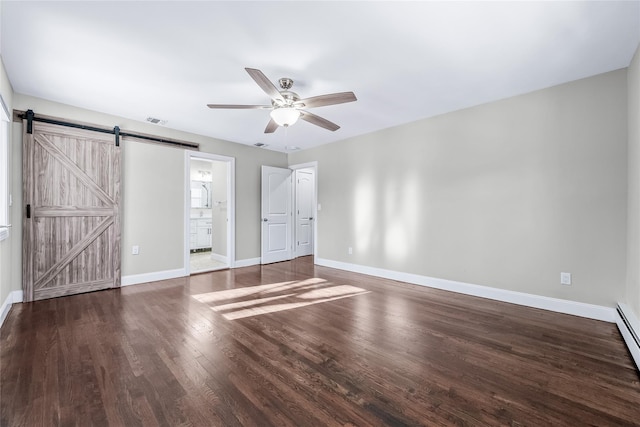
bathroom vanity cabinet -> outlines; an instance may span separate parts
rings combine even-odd
[[[190,249],[194,249],[211,248],[212,244],[212,218],[196,218],[190,220]]]

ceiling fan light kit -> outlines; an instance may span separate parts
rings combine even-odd
[[[310,123],[331,131],[336,131],[340,126],[310,112],[303,110],[303,108],[312,108],[356,101],[357,99],[353,92],[345,92],[323,95],[302,99],[295,93],[289,90],[293,85],[293,80],[289,78],[281,78],[278,82],[282,90],[278,90],[260,70],[251,68],[244,68],[250,76],[271,99],[271,106],[265,105],[208,104],[208,108],[217,109],[271,109],[271,118],[265,129],[264,133],[273,133],[280,126],[287,127],[293,125],[300,118]]]
[[[295,124],[300,116],[300,112],[294,108],[290,107],[279,107],[272,110],[270,114],[271,118],[280,126],[287,127],[291,125]]]

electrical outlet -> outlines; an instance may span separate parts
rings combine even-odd
[[[353,249],[354,248],[350,247],[348,249],[348,254],[351,255],[353,254]]]
[[[571,273],[561,272],[560,277],[560,283],[563,285],[571,285],[572,281],[571,277]]]
[[[133,247],[132,245],[132,255],[138,255],[139,253],[139,247],[138,245],[134,245]]]

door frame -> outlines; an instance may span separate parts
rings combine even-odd
[[[184,266],[187,277],[191,274],[190,259],[190,214],[191,208],[190,187],[191,183],[190,170],[190,164],[192,159],[209,160],[227,162],[227,191],[228,195],[227,206],[227,267],[224,268],[234,268],[235,264],[235,162],[235,158],[221,155],[200,152],[198,151],[185,150],[185,162],[184,187],[185,191],[184,204]]]
[[[314,215],[313,226],[313,256],[316,257],[318,250],[318,242],[319,238],[317,230],[319,218],[318,217],[317,201],[318,197],[318,162],[315,161],[288,166],[288,168],[294,171],[294,172],[299,169],[312,169],[314,172],[314,185],[313,206]],[[292,259],[298,258],[297,251],[297,245],[295,244],[297,240],[296,231],[297,233],[297,213],[295,195],[296,197],[296,188],[297,184],[294,178],[292,188],[292,192],[293,222],[292,245],[293,246]]]

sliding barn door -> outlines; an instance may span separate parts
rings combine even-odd
[[[120,221],[119,217],[120,179],[120,147],[115,146],[115,137],[111,135],[37,122],[33,122],[32,134],[28,133],[25,123],[23,162],[23,192],[25,204],[23,226],[23,287],[25,302],[98,290],[120,286]]]

